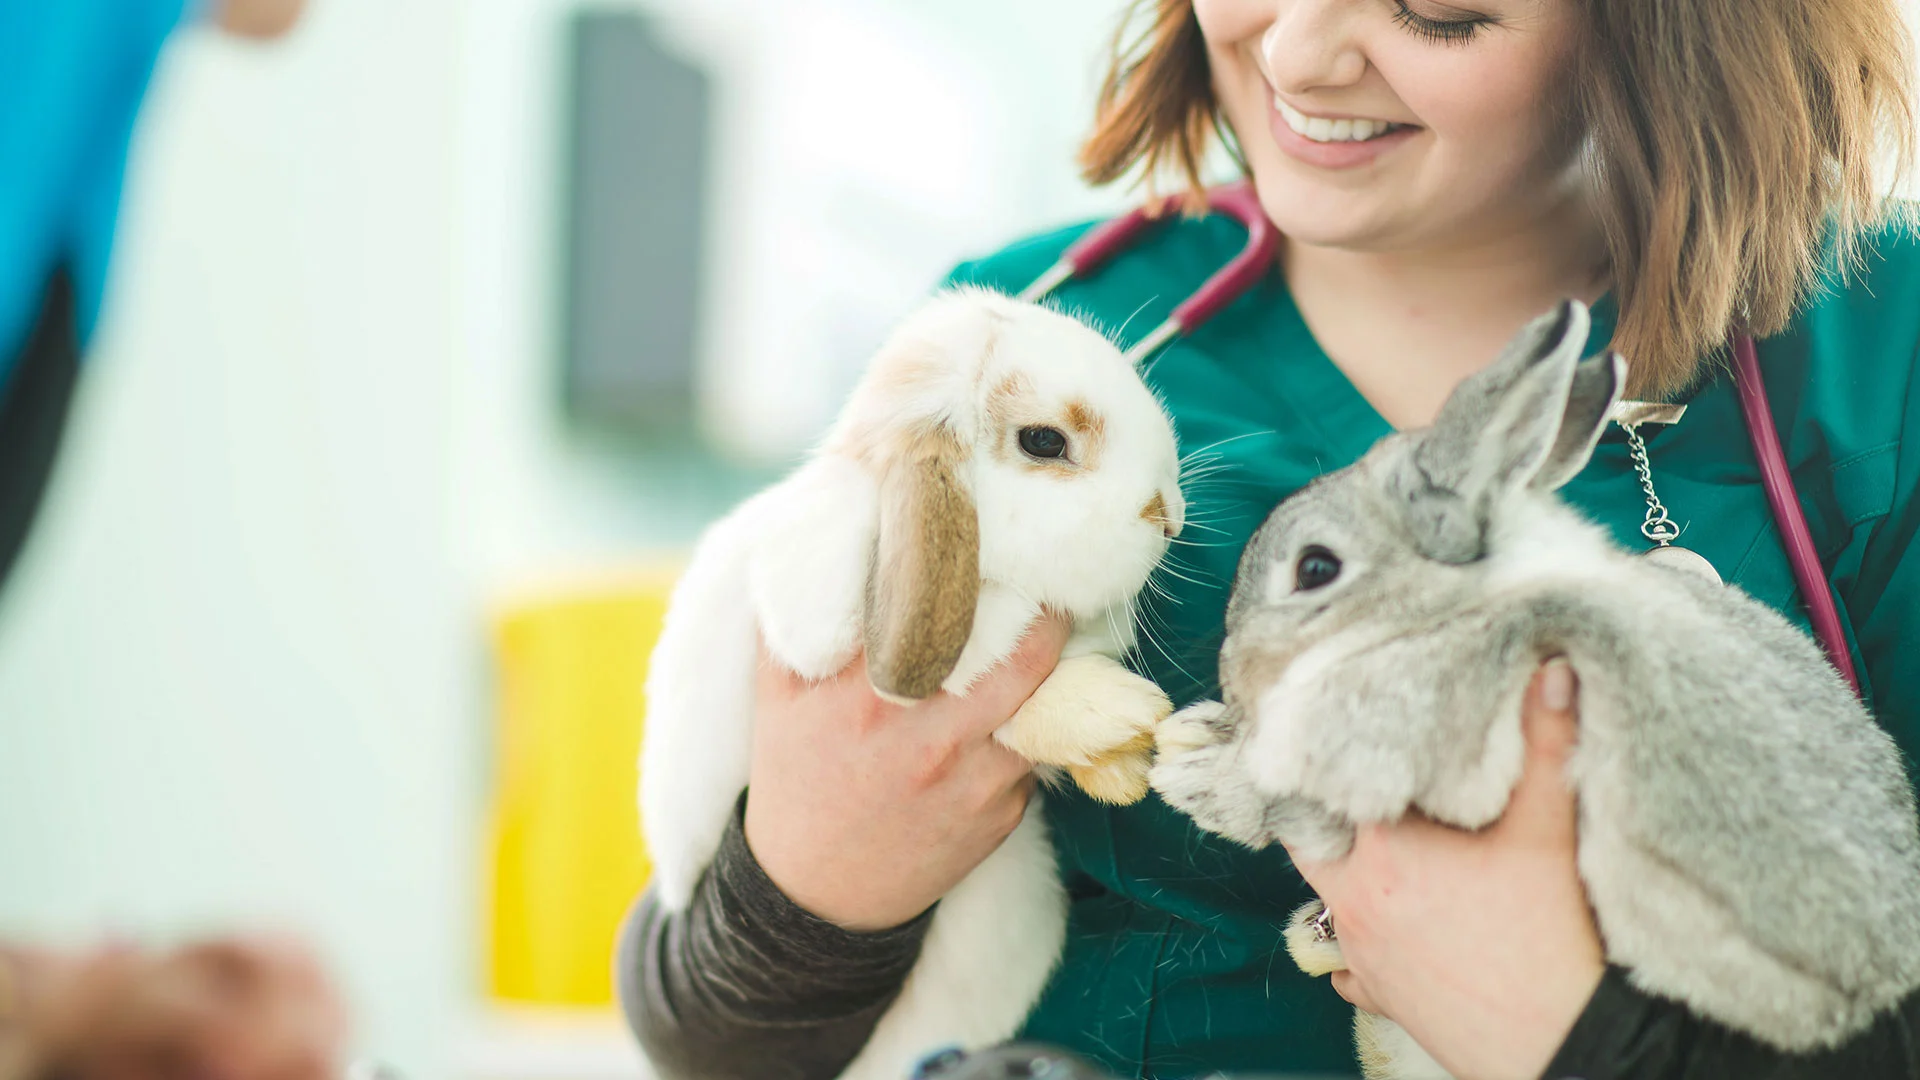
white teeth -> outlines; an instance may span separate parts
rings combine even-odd
[[[1275,96],[1274,104],[1291,129],[1312,141],[1325,143],[1332,142],[1366,141],[1387,133],[1397,126],[1387,121],[1355,118],[1336,120],[1307,116],[1294,109]]]

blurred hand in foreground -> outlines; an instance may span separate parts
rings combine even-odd
[[[116,945],[77,955],[0,947],[0,964],[7,965],[0,998],[0,1080],[338,1080],[346,1028],[344,1008],[316,960],[300,946],[279,938],[226,938],[160,951]]]

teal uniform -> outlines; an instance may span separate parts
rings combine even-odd
[[[1287,915],[1311,894],[1280,849],[1252,852],[1202,832],[1156,798],[1115,809],[1072,792],[1048,795],[1046,808],[1072,901],[1065,953],[1024,1035],[1073,1048],[1128,1076],[1176,1078],[1217,1070],[1353,1072],[1349,1008],[1323,979],[1308,979],[1287,958],[1279,931]],[[1920,401],[1913,384],[1920,343],[1920,237],[1891,227],[1875,234],[1864,269],[1814,296],[1787,332],[1758,344],[1772,406],[1816,545],[1827,567],[1874,711],[1913,761],[1920,746]],[[1133,662],[1181,704],[1216,696],[1216,663],[1226,599],[1241,548],[1273,506],[1316,476],[1352,463],[1391,428],[1316,344],[1276,270],[1193,334],[1170,345],[1146,368],[1146,379],[1167,404],[1195,480],[1187,486],[1190,525],[1157,577],[1169,599],[1149,595],[1141,619],[1142,642]],[[1774,527],[1732,383],[1722,374],[1692,393],[1684,420],[1649,437],[1654,480],[1687,545],[1709,559],[1724,577],[1806,626],[1794,578]],[[1241,249],[1245,233],[1231,218],[1165,223],[1097,273],[1058,289],[1056,302],[1132,343]],[[1639,530],[1647,509],[1624,440],[1615,428],[1563,495],[1633,551],[1649,546]],[[1044,271],[1086,225],[1029,240],[956,270],[951,279],[1016,292]],[[1590,352],[1607,343],[1616,314],[1607,300],[1596,306]]]

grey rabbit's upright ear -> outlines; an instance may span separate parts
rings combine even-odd
[[[1621,394],[1626,374],[1625,360],[1619,353],[1608,351],[1582,361],[1576,366],[1555,442],[1528,485],[1536,490],[1547,491],[1557,490],[1581,471],[1589,460]]]
[[[1422,554],[1441,561],[1464,564],[1482,556],[1489,513],[1500,495],[1522,487],[1557,488],[1584,464],[1600,434],[1621,382],[1618,361],[1611,355],[1580,363],[1590,326],[1586,306],[1570,299],[1527,325],[1492,365],[1462,382],[1446,402],[1432,427],[1420,435],[1390,482],[1395,495],[1405,501],[1410,525]]]
[[[956,437],[942,426],[886,448],[879,495],[879,522],[864,625],[869,679],[878,694],[895,701],[921,700],[934,694],[952,672],[970,635],[980,588],[978,519],[973,500],[959,478],[962,450]]]

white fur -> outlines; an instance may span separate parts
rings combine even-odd
[[[1386,1018],[1356,1010],[1354,1030],[1356,1050],[1365,1080],[1452,1080],[1451,1075],[1420,1046],[1404,1028]]]
[[[1036,799],[1010,838],[943,899],[916,966],[896,1003],[881,1020],[866,1046],[842,1075],[840,1080],[901,1080],[915,1061],[944,1046],[976,1048],[1004,1040],[1016,1031],[1041,992],[1064,943],[1067,905],[1041,807]]]
[[[820,450],[788,479],[753,498],[707,530],[674,597],[650,667],[639,801],[659,898],[669,910],[686,907],[716,848],[750,772],[756,631],[773,662],[813,680],[842,671],[862,644],[887,448],[934,427],[948,432],[964,453],[959,479],[976,506],[980,530],[980,586],[971,632],[942,688],[961,697],[1011,653],[1044,605],[1074,617],[1076,628],[1059,666],[995,737],[1042,765],[1091,769],[1145,791],[1145,759],[1108,762],[1103,754],[1124,752],[1170,710],[1163,693],[1111,659],[1131,641],[1130,603],[1165,548],[1166,536],[1140,512],[1158,494],[1175,529],[1184,514],[1173,433],[1163,410],[1109,340],[1058,313],[981,291],[939,297],[906,323],[880,354]],[[850,1080],[898,1080],[923,1055],[947,1045],[977,1047],[1007,1038],[1018,1029],[1051,973],[1065,936],[1066,902],[1038,800],[1008,839],[941,901],[906,987],[844,1077]],[[1106,437],[1096,466],[1074,472],[1010,459],[982,396],[1017,374],[1038,410],[1079,403],[1102,417]]]
[[[1514,500],[1500,507],[1493,521],[1493,539],[1486,586],[1490,593],[1548,583],[1603,589],[1632,575],[1622,575],[1622,563],[1610,556],[1616,552],[1607,534],[1597,525],[1580,517],[1564,504],[1543,498]]]
[[[727,723],[725,717],[751,718],[756,677],[755,615],[748,593],[750,543],[767,501],[764,496],[746,504],[708,531],[671,596],[669,622],[651,656],[646,686],[647,716],[641,759],[640,809],[655,886],[664,905],[684,909],[720,842],[739,792],[747,785],[751,751],[751,723]]]
[[[765,512],[755,524],[749,572],[752,606],[769,649],[798,674],[809,679],[823,679],[845,668],[859,644],[860,612],[867,581],[867,563],[875,538],[877,487],[872,477],[855,462],[839,456],[821,456],[806,464],[782,485],[767,492]]]

